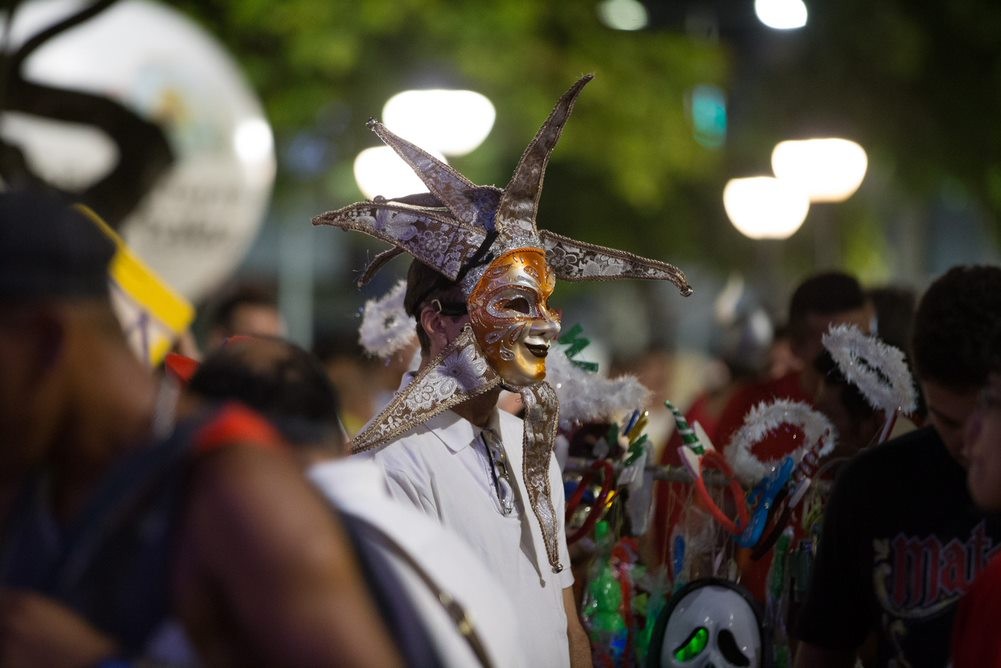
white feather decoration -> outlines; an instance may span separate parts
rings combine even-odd
[[[898,410],[908,414],[916,408],[916,393],[913,379],[902,351],[881,341],[877,337],[864,334],[855,325],[836,325],[823,335],[822,342],[830,354],[847,381],[855,385],[874,409],[884,411],[888,417]]]
[[[566,355],[563,346],[552,346],[546,359],[547,375],[546,380],[556,391],[559,400],[561,426],[567,427],[572,423],[582,423],[617,420],[623,413],[646,407],[650,397],[650,391],[633,376],[625,375],[610,379],[577,367]]]
[[[368,353],[385,360],[417,341],[414,319],[405,312],[404,305],[404,298],[406,290],[406,281],[401,279],[394,287],[381,298],[368,300],[365,304],[361,323],[359,327],[359,342]]]

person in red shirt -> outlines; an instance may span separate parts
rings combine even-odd
[[[993,513],[1001,512],[1001,451],[998,446],[1001,437],[1001,336],[997,336],[990,347],[995,353],[987,383],[981,392],[977,406],[966,424],[967,483],[973,500],[981,509]],[[1001,556],[996,552],[986,569],[981,572],[959,604],[953,628],[952,649],[952,664],[955,668],[980,667],[1001,667],[1001,621],[997,615],[1001,594]]]

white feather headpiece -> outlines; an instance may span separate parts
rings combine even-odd
[[[908,414],[916,408],[916,392],[914,382],[902,351],[885,343],[876,337],[864,334],[855,325],[834,325],[822,336],[822,342],[847,381],[856,386],[873,409],[884,411],[888,417],[898,410]]]
[[[384,360],[388,359],[398,352],[415,343],[417,339],[414,319],[405,312],[404,303],[406,288],[406,281],[401,279],[394,287],[381,298],[368,300],[365,304],[359,331],[359,343],[370,354]]]

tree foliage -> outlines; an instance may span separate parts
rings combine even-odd
[[[595,72],[596,78],[582,95],[553,159],[542,206],[546,227],[566,231],[588,228],[587,236],[598,241],[644,240],[652,253],[670,258],[675,247],[693,248],[700,231],[674,212],[700,210],[706,182],[715,184],[712,196],[718,198],[723,155],[694,141],[685,99],[694,85],[725,85],[728,69],[726,51],[714,42],[692,39],[676,31],[616,32],[599,23],[593,2],[387,0],[348,2],[342,0],[206,0],[173,3],[200,21],[232,50],[262,97],[282,148],[304,132],[328,144],[328,170],[322,178],[330,207],[359,199],[345,172],[359,150],[379,143],[363,126],[367,116],[378,116],[385,101],[401,89],[427,87],[468,87],[487,95],[498,109],[497,124],[485,144],[470,156],[454,160],[456,167],[476,182],[504,185],[523,150],[559,96],[583,72]]]
[[[324,142],[326,159],[324,173],[309,177],[285,169],[283,185],[315,179],[327,206],[336,206],[359,198],[350,176],[350,162],[360,149],[379,143],[364,128],[365,118],[379,114],[386,99],[401,89],[432,86],[469,87],[485,94],[497,105],[498,119],[490,138],[473,154],[453,162],[475,182],[504,184],[521,152],[561,92],[583,71],[598,75],[581,98],[551,164],[541,208],[546,227],[680,261],[695,257],[724,266],[752,267],[754,243],[739,236],[727,222],[719,197],[727,178],[769,171],[768,157],[775,142],[802,134],[842,134],[861,142],[894,194],[922,205],[949,182],[1001,220],[1001,15],[994,0],[808,0],[811,20],[805,29],[789,33],[770,32],[754,20],[750,0],[691,3],[646,2],[657,22],[642,32],[615,32],[599,23],[593,1],[443,0],[173,0],[228,44],[263,98],[283,151],[304,135]],[[731,130],[725,148],[715,151],[694,141],[686,100],[694,86],[707,83],[723,86],[729,98]],[[868,225],[883,226],[888,196],[868,186],[844,213]],[[867,229],[867,241],[843,238],[842,257],[876,275],[885,270],[866,248],[884,248],[883,237]],[[721,40],[700,39],[685,35],[683,13],[697,6],[713,8],[719,20]],[[789,254],[811,253],[811,240],[801,232],[788,243]]]

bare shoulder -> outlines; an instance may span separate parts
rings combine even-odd
[[[254,660],[242,658],[236,664],[252,663],[297,665],[393,665],[395,650],[372,604],[356,562],[353,547],[332,510],[284,451],[235,441],[199,457],[193,462],[185,514],[180,525],[179,556],[175,572],[175,601],[189,630],[193,630],[201,651],[247,654]]]
[[[292,546],[302,549],[309,545],[319,545],[334,527],[330,510],[301,473],[291,456],[280,450],[262,448],[249,444],[236,443],[197,458],[193,465],[188,493],[185,530],[208,554],[203,555],[211,560],[213,556],[224,559],[238,550],[253,550],[258,558],[291,556]]]

